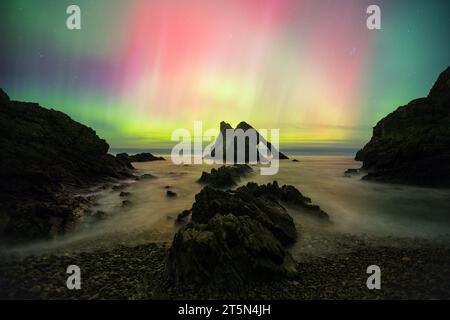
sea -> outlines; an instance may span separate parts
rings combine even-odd
[[[293,185],[330,215],[332,223],[328,224],[320,223],[299,208],[287,208],[297,225],[300,236],[309,234],[311,239],[325,229],[328,233],[375,237],[407,237],[421,239],[428,239],[450,235],[450,189],[439,189],[387,184],[362,180],[363,174],[346,175],[345,171],[350,168],[360,168],[361,163],[354,160],[353,153],[317,154],[305,153],[289,153],[290,160],[282,160],[277,174],[272,176],[262,175],[258,164],[253,167],[253,173],[241,179],[238,185],[243,185],[251,181],[261,184],[276,181],[281,185],[286,184]],[[196,164],[175,165],[171,160],[170,155],[163,155],[167,161],[134,163],[137,175],[152,174],[155,179],[129,180],[116,183],[127,183],[126,189],[118,190],[93,188],[83,195],[96,195],[98,200],[92,211],[101,211],[105,213],[102,219],[94,218],[90,215],[80,217],[71,230],[62,235],[25,245],[7,248],[13,253],[25,255],[52,252],[69,252],[73,250],[97,250],[119,245],[130,246],[152,242],[170,244],[174,235],[181,226],[176,223],[176,216],[184,210],[191,208],[197,194],[204,186],[197,182],[203,171],[208,171],[220,165]],[[119,196],[121,191],[130,192],[127,198],[132,204],[123,208],[122,203],[124,198]],[[178,195],[175,197],[166,197],[168,188]],[[293,247],[294,257],[301,247]]]

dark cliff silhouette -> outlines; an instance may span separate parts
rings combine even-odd
[[[427,97],[414,100],[398,109],[379,121],[373,130],[373,137],[365,147],[357,153],[356,160],[363,161],[363,169],[368,171],[366,179],[408,184],[428,186],[450,186],[450,66],[438,78]]]
[[[90,186],[101,181],[132,176],[130,163],[108,154],[109,146],[106,141],[99,138],[94,130],[73,120],[62,112],[46,109],[34,103],[11,101],[6,93],[0,89],[0,206],[1,214],[6,216],[7,223],[3,228],[4,234],[22,238],[31,238],[47,234],[52,226],[49,222],[54,218],[65,220],[71,215],[77,204],[72,197],[76,190]]]

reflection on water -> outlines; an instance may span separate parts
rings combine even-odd
[[[305,195],[310,197],[329,214],[334,223],[330,228],[339,233],[366,233],[372,235],[417,236],[426,237],[450,233],[450,190],[442,190],[390,185],[361,181],[359,176],[346,177],[343,172],[349,168],[357,168],[361,165],[348,156],[301,156],[298,163],[288,160],[280,162],[280,172],[275,176],[261,176],[258,170],[251,176],[241,181],[241,185],[251,181],[265,183],[276,180],[281,184],[293,184]],[[132,193],[127,199],[133,203],[124,209],[121,205],[124,198],[119,196],[120,190],[104,190],[94,210],[104,211],[106,215],[103,220],[94,222],[84,218],[73,231],[65,235],[42,243],[20,248],[20,252],[26,253],[51,250],[91,249],[119,244],[136,244],[146,242],[170,242],[177,227],[174,222],[178,213],[191,207],[196,194],[201,190],[202,186],[196,182],[202,171],[212,169],[207,165],[186,165],[176,166],[170,160],[134,164],[137,169],[137,174],[151,173],[157,179],[148,179],[130,183],[125,191]],[[299,212],[290,209],[296,223],[301,225],[308,224],[308,220]],[[172,199],[166,196],[168,185],[178,196]]]

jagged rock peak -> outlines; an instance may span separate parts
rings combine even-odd
[[[244,121],[243,121],[241,122],[240,122],[236,128],[237,129],[241,129],[245,131],[249,130],[250,129],[254,129],[253,127]]]
[[[429,93],[428,98],[431,99],[441,101],[447,101],[447,103],[450,99],[450,67],[447,67],[447,69],[441,73]]]
[[[223,120],[220,124],[220,130],[221,132],[225,132],[228,129],[233,129],[233,127],[228,123],[224,121]]]
[[[7,92],[2,91],[4,90],[0,88],[0,103],[3,102],[10,102],[10,98],[9,97],[6,93]]]

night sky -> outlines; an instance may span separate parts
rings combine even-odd
[[[1,0],[0,7],[1,48],[0,53],[0,85],[14,100],[31,101],[65,112],[76,120],[92,127],[114,147],[169,147],[172,130],[179,128],[192,129],[194,120],[203,120],[205,128],[217,127],[222,119],[235,125],[243,119],[258,128],[280,128],[281,143],[291,146],[362,146],[371,135],[371,127],[382,117],[415,98],[426,95],[439,74],[450,64],[450,1],[284,0],[154,0]],[[82,30],[71,31],[66,28],[66,7],[71,4],[79,5],[82,12]],[[366,8],[371,4],[380,5],[382,12],[382,30],[368,30],[366,26]]]

